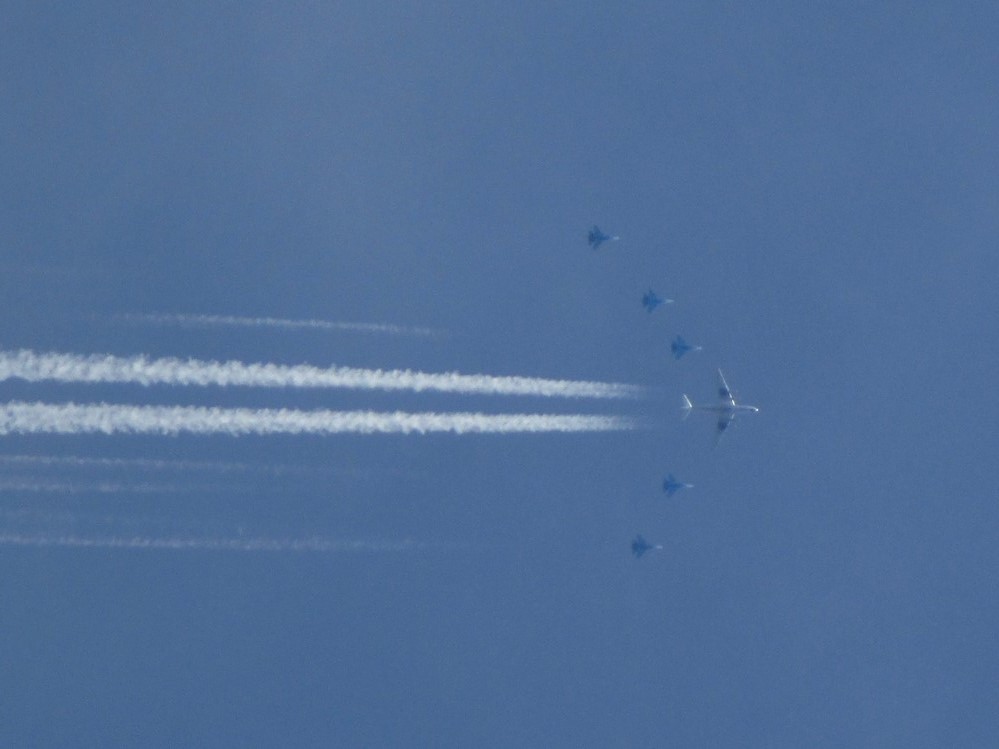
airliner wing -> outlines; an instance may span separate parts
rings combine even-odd
[[[734,406],[736,405],[734,397],[720,369],[718,370],[719,382],[719,387],[718,391],[719,397],[723,405]],[[727,422],[724,426],[719,425],[719,431],[723,431],[727,426]],[[731,421],[731,417],[727,420]]]
[[[725,432],[731,424],[735,416],[734,412],[729,411],[720,413],[716,427],[716,437],[715,444],[717,445]]]

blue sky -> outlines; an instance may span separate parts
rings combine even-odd
[[[340,4],[143,6],[120,3],[14,4],[0,33],[2,348],[464,372],[639,383],[653,392],[639,403],[429,394],[1,382],[5,399],[266,408],[618,413],[650,419],[653,429],[603,435],[3,436],[2,456],[178,461],[170,470],[132,464],[4,463],[11,480],[74,483],[77,492],[2,489],[3,533],[87,537],[330,539],[398,544],[398,549],[317,553],[3,547],[0,736],[8,745],[845,746],[983,746],[997,733],[995,445],[997,164],[996,13],[991,5],[735,4]],[[437,328],[437,337],[140,324],[114,316],[157,313],[315,319]],[[709,418],[679,421],[680,394],[712,398],[716,366],[761,414],[741,419],[715,450]],[[584,243],[592,222],[623,238],[595,254]],[[637,531],[666,548],[637,562],[627,548]],[[667,343],[678,332],[705,350],[673,362]],[[677,302],[648,316],[638,302],[649,286]],[[696,487],[667,500],[658,487],[669,470]]]

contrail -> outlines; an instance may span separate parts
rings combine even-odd
[[[443,331],[422,327],[411,327],[388,324],[349,322],[339,322],[311,319],[296,320],[267,317],[245,317],[225,315],[183,314],[138,314],[132,313],[115,315],[112,319],[130,323],[138,323],[167,326],[194,327],[230,327],[273,328],[285,330],[306,330],[369,333],[406,336],[436,337],[443,335]]]
[[[207,386],[231,386],[297,388],[340,388],[397,391],[401,390],[494,395],[518,395],[546,397],[623,399],[641,397],[645,391],[641,387],[628,384],[562,380],[515,376],[470,375],[457,373],[429,373],[407,370],[385,370],[344,367],[321,368],[309,365],[283,365],[268,363],[221,362],[171,358],[150,359],[144,356],[120,357],[109,355],[79,355],[20,351],[0,351],[0,380],[19,378],[30,382],[47,381],[95,383],[133,383],[147,386],[157,384]]]
[[[16,492],[76,494],[86,493],[107,494],[122,494],[126,493],[149,494],[179,493],[203,491],[216,488],[210,486],[104,481],[86,482],[28,478],[18,478],[0,478],[0,492]]]
[[[242,435],[302,434],[326,435],[343,433],[366,434],[420,434],[444,432],[458,434],[491,433],[597,432],[632,430],[639,425],[635,419],[613,415],[543,414],[429,413],[229,408],[177,406],[136,406],[112,404],[61,404],[10,402],[0,406],[0,434],[55,433],[59,434],[116,433],[175,435],[180,433]]]
[[[279,552],[399,552],[422,548],[422,544],[411,540],[397,541],[353,541],[318,538],[295,539],[194,537],[171,537],[161,538],[141,536],[116,536],[94,537],[73,535],[27,534],[0,533],[0,546],[43,547],[62,547],[100,549],[192,551]]]
[[[327,467],[315,467],[278,464],[259,464],[182,460],[171,460],[140,458],[101,458],[74,456],[32,455],[0,455],[0,465],[31,467],[80,469],[95,468],[120,469],[134,469],[166,472],[195,471],[225,473],[268,473],[276,475],[313,475],[323,473],[331,473],[335,470]]]

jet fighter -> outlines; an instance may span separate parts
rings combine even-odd
[[[671,472],[664,480],[663,485],[663,490],[670,498],[677,492],[683,489],[693,488],[693,485],[688,483],[682,482],[677,480]]]
[[[631,542],[631,549],[636,558],[640,558],[645,553],[651,550],[660,550],[664,547],[661,545],[650,545],[640,534]]]
[[[664,304],[673,303],[674,300],[670,299],[664,299],[658,296],[655,291],[650,289],[642,298],[642,305],[646,308],[649,313],[653,312],[656,308]]]
[[[601,244],[605,242],[618,240],[619,236],[614,236],[608,235],[601,231],[598,226],[594,225],[588,232],[588,243],[594,250],[598,249]]]
[[[695,346],[688,344],[682,336],[677,335],[671,344],[670,348],[674,358],[678,360],[684,356],[688,351],[698,351],[702,350],[702,346]]]

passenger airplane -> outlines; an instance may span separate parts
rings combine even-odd
[[[735,399],[720,369],[718,370],[719,384],[718,393],[720,401],[718,405],[694,405],[687,395],[683,395],[685,418],[689,415],[692,410],[702,410],[717,413],[718,417],[716,429],[716,445],[737,414],[743,412],[759,412],[759,407],[749,405],[737,404]]]

